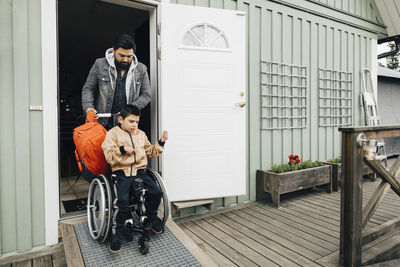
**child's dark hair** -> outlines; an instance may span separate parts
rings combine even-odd
[[[141,114],[141,113],[140,109],[133,105],[129,104],[128,104],[123,107],[122,108],[119,115],[124,119],[128,116],[131,115],[140,116]]]

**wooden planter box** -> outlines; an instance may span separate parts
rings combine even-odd
[[[332,167],[332,188],[334,191],[338,191],[339,183],[341,180],[341,163],[336,163],[324,162],[324,164],[329,165]],[[369,175],[371,180],[373,181],[375,180],[375,176],[372,170],[364,163],[362,163],[362,176],[364,176]]]
[[[261,200],[264,192],[270,193],[274,207],[279,207],[280,203],[280,195],[286,193],[300,190],[320,185],[327,185],[328,192],[332,192],[332,184],[331,165],[324,165],[318,167],[283,173],[274,173],[269,170],[257,170],[256,179],[256,196],[257,200]]]

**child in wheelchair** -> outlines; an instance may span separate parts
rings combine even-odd
[[[163,193],[154,181],[146,173],[147,161],[147,157],[158,157],[163,151],[164,145],[168,138],[168,131],[163,131],[162,137],[158,142],[153,145],[149,142],[145,133],[138,129],[138,125],[140,117],[140,110],[136,107],[132,105],[127,105],[122,108],[118,117],[118,125],[108,131],[102,146],[106,160],[110,165],[115,178],[115,182],[112,189],[115,195],[115,199],[113,204],[114,210],[112,221],[111,236],[109,250],[113,253],[117,253],[121,251],[121,240],[125,236],[124,227],[124,222],[132,217],[129,208],[129,201],[130,193],[135,182],[140,178],[146,190],[146,202],[145,200],[146,215],[151,226],[151,231],[157,234],[161,234],[163,230],[163,225],[161,221],[157,216],[157,210],[161,200]]]

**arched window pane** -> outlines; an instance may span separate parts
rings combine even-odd
[[[226,41],[224,37],[222,35],[220,36],[216,39],[217,40],[213,42],[212,47],[223,48],[227,48],[228,46]]]
[[[203,44],[205,41],[205,26],[203,25],[199,25],[201,26],[197,26],[191,29],[191,30],[201,42]]]
[[[206,48],[206,47],[211,48],[222,48],[224,49],[229,48],[227,40],[224,34],[219,29],[214,26],[206,24],[202,24],[200,25],[196,25],[186,32],[183,39],[182,44],[186,46],[191,46],[198,47],[200,46]]]
[[[195,38],[191,32],[186,32],[186,33],[184,37],[183,44],[189,46],[199,46],[201,45],[199,41],[196,39]]]

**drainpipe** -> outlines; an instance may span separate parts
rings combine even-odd
[[[395,50],[394,50],[380,54],[379,56],[378,54],[378,59],[379,59],[390,56],[396,54],[400,51],[400,35],[396,35],[398,36],[393,36],[386,38],[378,40],[378,44],[382,44],[388,42],[394,41],[395,43]]]

